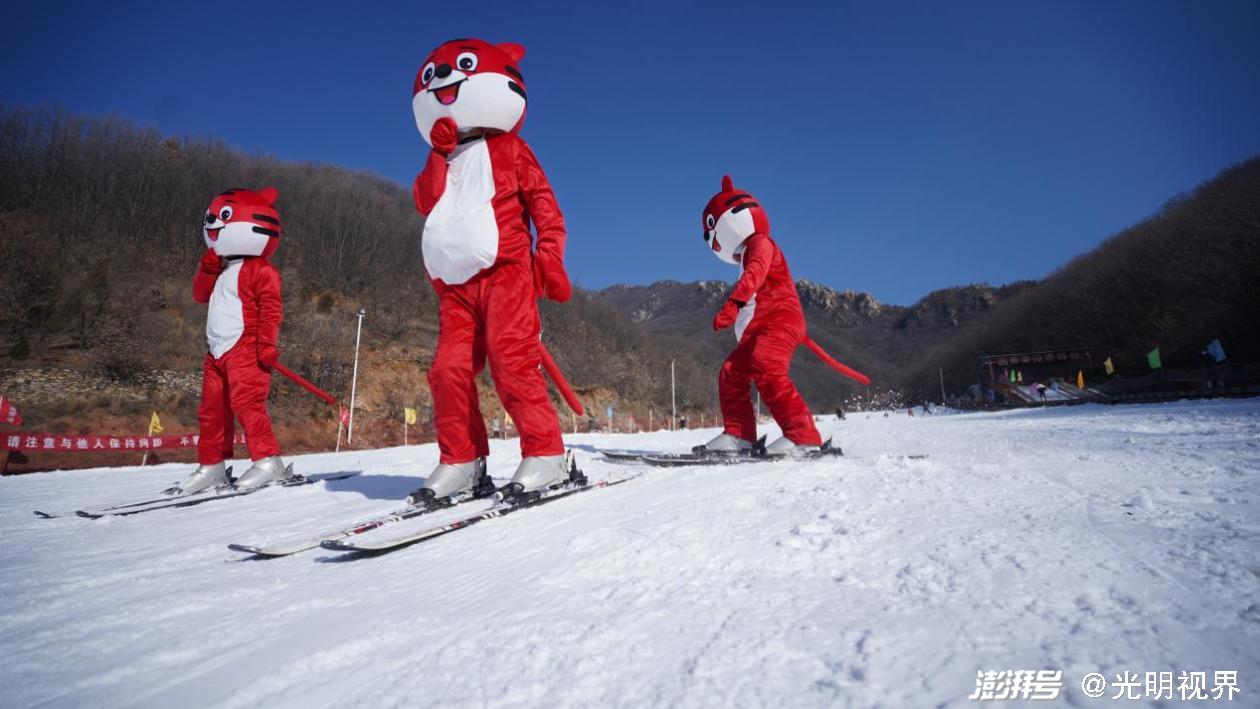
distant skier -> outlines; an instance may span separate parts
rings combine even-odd
[[[766,447],[767,454],[805,453],[818,450],[823,442],[806,404],[789,377],[789,366],[795,349],[802,342],[835,369],[867,385],[869,379],[831,358],[808,338],[800,300],[782,252],[770,236],[768,218],[758,202],[749,193],[735,189],[729,175],[722,179],[722,190],[710,200],[701,216],[704,240],[714,254],[724,262],[741,265],[741,275],[713,322],[715,332],[734,325],[738,344],[722,366],[719,376],[719,395],[725,431],[698,449],[729,454],[750,449],[757,439],[756,418],[749,387],[754,381],[784,436]]]
[[[1044,405],[1047,399],[1046,394],[1048,388],[1044,382],[1039,382],[1036,387],[1041,401]]]
[[[845,420],[845,411],[841,408],[836,408],[835,411],[836,418],[841,421]]]
[[[279,244],[281,231],[280,217],[274,206],[277,190],[269,187],[262,190],[230,189],[215,198],[206,212],[202,227],[207,248],[193,281],[193,299],[199,303],[209,303],[206,328],[208,350],[203,363],[202,399],[199,409],[198,467],[186,480],[167,492],[190,493],[229,483],[225,460],[233,456],[234,417],[241,421],[253,465],[234,481],[237,488],[252,488],[280,480],[292,474],[283,464],[267,409],[271,370],[278,360],[278,335],[283,313],[280,273],[269,260]]]

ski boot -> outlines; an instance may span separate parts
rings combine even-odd
[[[820,451],[820,446],[814,445],[800,445],[795,443],[786,437],[783,437],[765,446],[760,453],[766,457],[803,457],[816,454]]]
[[[725,432],[702,445],[693,447],[692,452],[698,455],[732,455],[747,454],[751,452],[754,444]]]
[[[491,496],[495,490],[493,483],[487,472],[487,465],[485,457],[478,457],[472,461],[456,464],[439,464],[425,480],[424,485],[411,493],[406,500],[407,505],[435,508],[452,505],[452,497],[470,491],[473,498],[481,498]]]
[[[255,488],[274,483],[281,482],[294,477],[291,464],[286,467],[279,456],[271,456],[253,462],[252,466],[233,483],[239,489],[246,489]]]
[[[588,483],[585,475],[578,469],[573,451],[567,451],[561,455],[524,457],[513,477],[512,481],[496,492],[496,499],[521,502],[536,498],[545,490],[567,482],[582,486]]]
[[[184,481],[165,490],[164,493],[170,495],[185,495],[199,492],[228,484],[230,480],[230,475],[231,468],[226,467],[225,462],[221,461],[219,463],[208,465],[201,465]]]

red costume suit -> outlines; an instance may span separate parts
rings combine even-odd
[[[806,324],[796,287],[780,248],[771,238],[768,217],[752,195],[735,188],[729,175],[722,180],[722,190],[709,201],[702,215],[703,236],[713,253],[726,262],[740,265],[742,273],[713,323],[715,331],[734,325],[738,344],[720,369],[719,393],[725,433],[747,444],[756,440],[756,418],[750,395],[750,382],[754,383],[787,440],[796,447],[816,447],[823,443],[806,403],[789,378],[790,361],[798,345],[804,343],[830,366],[866,385],[870,379],[837,362],[806,336]]]
[[[194,301],[209,304],[206,329],[208,350],[204,360],[202,399],[198,414],[200,426],[198,458],[203,467],[217,464],[232,456],[233,416],[242,423],[251,459],[257,461],[279,455],[280,448],[272,429],[266,403],[270,385],[270,368],[278,359],[277,340],[283,313],[279,271],[267,260],[278,245],[281,230],[279,216],[273,205],[277,191],[269,187],[259,192],[240,189],[229,190],[215,198],[205,216],[204,233],[208,249],[193,280]]]
[[[488,455],[487,433],[479,407],[475,379],[487,360],[501,401],[520,431],[523,457],[564,454],[559,418],[550,400],[540,367],[540,322],[536,299],[543,295],[560,302],[568,299],[571,290],[563,265],[566,229],[549,182],[527,144],[516,133],[524,119],[526,101],[523,78],[516,65],[525,52],[520,46],[463,39],[442,44],[426,61],[413,86],[413,108],[419,130],[433,148],[414,186],[415,204],[426,218],[421,245],[428,274],[439,299],[439,338],[428,378],[435,406],[435,423],[442,464],[460,464]]]

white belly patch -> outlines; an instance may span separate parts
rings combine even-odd
[[[215,358],[221,357],[235,345],[243,333],[244,327],[243,308],[239,293],[239,278],[244,259],[232,260],[225,270],[219,275],[209,302],[206,330],[208,349]]]
[[[499,246],[499,233],[493,209],[495,188],[489,151],[485,140],[480,140],[455,153],[449,164],[445,190],[425,222],[422,237],[422,253],[429,276],[451,285],[464,283],[482,270],[493,265],[497,258]]]
[[[756,305],[755,295],[745,306],[738,311],[737,318],[734,326],[737,342],[742,339],[742,335],[754,317]]]

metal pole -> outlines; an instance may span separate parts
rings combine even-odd
[[[670,431],[675,430],[677,420],[676,397],[675,361],[676,360],[671,360],[671,404],[672,414],[670,426]]]
[[[352,377],[352,392],[351,396],[347,438],[347,444],[351,446],[353,437],[354,417],[355,400],[357,389],[357,373],[361,335],[362,321],[366,311],[362,307],[357,311],[358,323],[356,335],[355,353]]]
[[[938,368],[938,372],[940,377],[940,381],[942,398],[942,405],[945,405],[946,399],[945,388],[943,382],[943,368]]]

